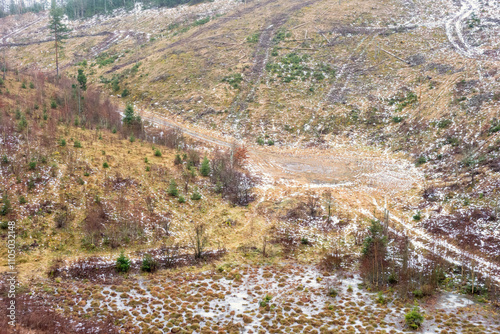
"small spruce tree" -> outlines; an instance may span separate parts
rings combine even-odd
[[[178,196],[178,192],[177,185],[174,179],[172,179],[169,186],[168,193],[171,196],[177,197]]]
[[[206,176],[204,177],[209,176],[210,172],[210,165],[209,160],[205,157],[202,162],[200,170],[201,175]]]
[[[131,263],[130,259],[125,256],[123,251],[117,259],[116,264],[116,268],[118,272],[123,272],[125,273],[129,271]]]

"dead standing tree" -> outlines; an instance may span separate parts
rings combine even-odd
[[[196,259],[201,259],[203,256],[203,252],[207,245],[209,241],[206,226],[204,223],[196,223],[192,229],[190,236],[189,235],[190,241],[190,245],[194,251],[194,255]]]

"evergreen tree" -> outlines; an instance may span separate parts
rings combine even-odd
[[[138,124],[141,121],[140,116],[136,115],[135,114],[133,107],[130,103],[126,107],[124,114],[123,123],[127,125],[132,125],[137,122]]]
[[[174,179],[172,179],[169,186],[168,193],[171,196],[177,197],[178,196],[178,192],[177,185]]]
[[[123,252],[122,251],[120,255],[117,259],[116,264],[116,268],[118,272],[122,272],[125,273],[129,271],[131,264],[131,262],[129,258],[125,256]]]
[[[49,27],[50,35],[54,37],[56,57],[56,75],[59,76],[59,55],[63,48],[63,40],[67,38],[70,30],[62,21],[64,13],[62,7],[57,7],[53,5],[50,11]]]
[[[87,87],[86,85],[87,83],[87,78],[83,71],[83,69],[78,69],[78,73],[77,80],[80,85],[80,89],[84,91],[86,91]]]
[[[209,161],[206,156],[202,162],[200,170],[201,175],[206,176],[208,176],[210,173],[210,166]]]
[[[388,241],[383,225],[377,220],[375,219],[371,221],[371,225],[368,230],[370,232],[364,241],[362,252],[361,262],[362,276],[373,285],[378,287],[380,284],[384,284],[387,282],[385,269],[387,268],[387,245]]]

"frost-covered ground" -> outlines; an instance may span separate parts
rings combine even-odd
[[[323,273],[313,267],[293,264],[254,266],[225,264],[212,271],[199,273],[159,272],[155,276],[133,277],[129,279],[113,281],[107,284],[90,284],[79,281],[63,281],[55,285],[54,295],[59,301],[54,307],[69,316],[87,318],[112,316],[126,333],[159,333],[167,331],[175,332],[183,330],[198,333],[210,330],[218,332],[238,331],[243,333],[270,332],[345,333],[386,332],[396,333],[404,331],[404,315],[413,306],[394,298],[391,292],[382,293],[383,304],[376,301],[378,295],[364,289],[358,276],[339,272],[331,275]],[[495,333],[500,329],[498,314],[485,311],[478,305],[462,296],[447,292],[428,304],[420,305],[426,317],[422,331],[426,333],[479,331],[483,333]],[[334,290],[338,295],[329,294]]]

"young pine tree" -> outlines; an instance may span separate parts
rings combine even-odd
[[[136,115],[134,111],[133,106],[130,104],[129,103],[126,107],[124,114],[123,123],[126,125],[132,125],[136,123],[140,123],[142,121],[141,120],[140,116]]]
[[[205,176],[209,176],[210,172],[210,167],[209,160],[205,157],[202,162],[200,169],[200,171],[201,175]]]
[[[171,196],[177,197],[178,195],[177,183],[176,183],[174,179],[172,179],[169,186],[168,193]]]

